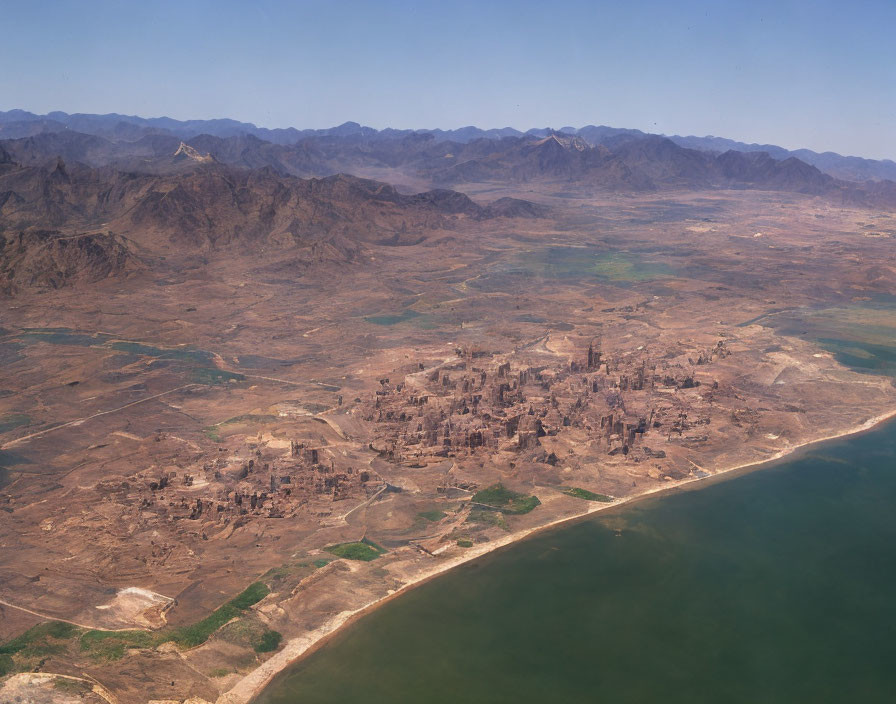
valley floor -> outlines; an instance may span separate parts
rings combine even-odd
[[[896,330],[890,257],[896,217],[839,207],[804,196],[719,191],[631,197],[600,197],[541,189],[491,192],[538,201],[553,208],[549,218],[470,223],[394,243],[369,244],[355,262],[295,263],[285,250],[209,253],[204,264],[172,262],[92,286],[21,293],[0,314],[0,643],[0,663],[17,693],[31,670],[93,682],[82,694],[125,704],[161,701],[248,702],[278,671],[378,604],[444,571],[555,524],[775,460],[809,444],[865,429],[896,412],[891,349]]]

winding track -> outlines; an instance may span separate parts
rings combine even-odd
[[[113,632],[124,631],[145,630],[149,629],[139,629],[133,626],[129,627],[112,629],[99,627],[92,625],[88,625],[63,618],[40,613],[18,605],[14,604],[3,599],[0,599],[0,605],[15,609],[24,612],[42,619],[45,621],[57,621],[69,624],[87,630],[93,630]]]

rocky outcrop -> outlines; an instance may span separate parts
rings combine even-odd
[[[83,283],[94,283],[112,277],[124,275],[141,268],[126,239],[110,233],[95,233],[66,236],[54,231],[32,230],[11,235],[0,235],[0,294],[11,296],[29,288],[43,288],[56,289]]]
[[[172,157],[177,161],[183,161],[188,160],[200,163],[210,163],[214,161],[214,158],[209,154],[202,154],[195,148],[183,142],[182,141]]]
[[[546,217],[550,211],[549,207],[521,199],[505,197],[497,200],[486,206],[485,211],[489,217],[530,218]]]

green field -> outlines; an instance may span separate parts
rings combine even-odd
[[[604,502],[612,502],[614,499],[608,495],[596,493],[577,487],[565,489],[564,494],[577,498],[591,501]]]
[[[361,542],[350,542],[332,545],[323,549],[340,558],[355,560],[368,561],[376,559],[386,552],[384,548],[364,538]]]
[[[430,510],[418,513],[418,517],[419,516],[430,522],[436,522],[444,518],[447,514],[440,510]]]
[[[479,523],[493,525],[506,531],[510,530],[503,512],[497,509],[472,508],[467,518],[467,522],[472,523]]]
[[[85,629],[65,622],[53,621],[38,624],[12,640],[0,645],[0,676],[9,672],[31,669],[34,660],[65,652],[76,637],[80,651],[99,663],[121,659],[129,648],[154,648],[166,642],[173,642],[183,648],[195,647],[203,643],[224,624],[239,616],[270,593],[269,587],[260,582],[256,582],[205,618],[189,626],[166,629],[156,632],[137,630],[111,631]],[[273,636],[262,637],[258,643],[273,650],[280,641]],[[270,652],[261,649],[256,652]]]
[[[282,640],[282,634],[276,631],[270,630],[266,630],[261,636],[259,640],[254,646],[254,650],[259,653],[272,652],[278,648]]]
[[[533,279],[564,281],[596,279],[620,285],[625,285],[671,278],[675,276],[675,269],[652,255],[636,252],[609,251],[605,248],[593,247],[550,246],[518,254],[506,261],[500,262],[488,272],[469,284],[474,288],[488,290],[499,290]]]
[[[541,504],[537,497],[512,491],[499,483],[478,491],[472,498],[472,501],[501,511],[506,514],[526,514]]]

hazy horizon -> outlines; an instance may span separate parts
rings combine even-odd
[[[628,6],[572,0],[557,9],[533,2],[423,4],[395,0],[381,3],[346,2],[324,5],[267,1],[248,7],[233,2],[157,3],[150,7],[98,2],[87,7],[67,0],[48,9],[26,3],[5,8],[9,36],[0,49],[0,60],[9,68],[0,78],[4,106],[37,112],[111,113],[191,119],[229,118],[263,127],[325,128],[351,121],[377,128],[416,129],[512,126],[522,131],[537,126],[608,125],[671,135],[713,135],[745,142],[876,158],[896,158],[896,93],[888,88],[896,78],[896,51],[887,34],[896,21],[896,5],[884,2],[862,2],[859,9],[832,2],[677,3],[643,2]]]
[[[293,125],[265,125],[221,115],[206,117],[175,117],[171,115],[143,115],[118,112],[103,113],[71,112],[64,110],[54,110],[39,113],[25,108],[10,107],[0,111],[6,112],[18,109],[38,115],[47,115],[56,112],[61,112],[71,115],[81,114],[90,115],[118,115],[150,120],[161,119],[171,119],[183,122],[224,119],[253,125],[258,128],[269,129],[295,129],[300,130],[312,129],[319,130],[336,128],[345,124],[353,123],[381,131],[387,129],[421,131],[433,131],[437,130],[448,131],[472,127],[486,131],[491,130],[513,129],[524,134],[531,129],[551,129],[557,131],[570,127],[577,130],[590,126],[630,129],[639,129],[646,133],[672,137],[723,138],[750,145],[764,145],[781,147],[791,151],[809,148],[802,145],[791,145],[768,142],[758,142],[746,137],[739,137],[726,134],[660,133],[636,126],[628,125],[611,125],[595,122],[579,125],[564,124],[559,126],[553,125],[530,126],[522,127],[514,125],[479,125],[470,123],[447,127],[443,126],[411,126],[397,127],[393,125],[374,126],[350,119],[327,125],[315,126]],[[887,157],[879,157],[840,153],[843,156],[854,156],[877,160],[894,160]],[[829,152],[837,153],[834,149],[813,149],[818,153]]]

